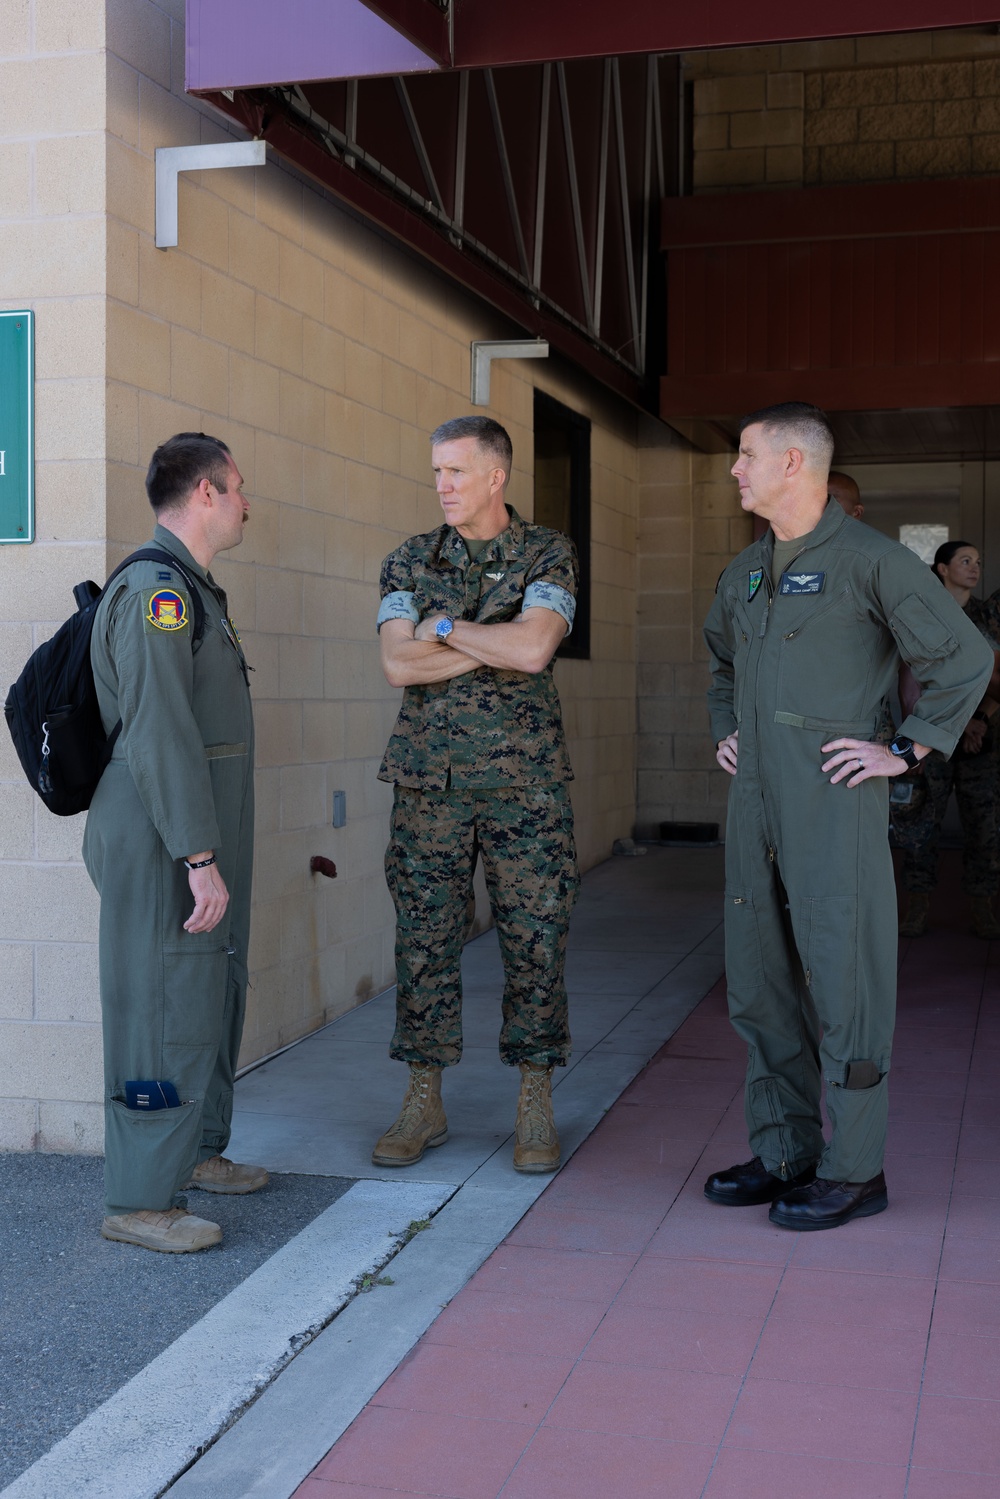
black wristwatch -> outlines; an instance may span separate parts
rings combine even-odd
[[[909,769],[915,769],[920,762],[920,757],[916,754],[913,741],[905,736],[897,735],[889,746],[891,753],[904,760]]]

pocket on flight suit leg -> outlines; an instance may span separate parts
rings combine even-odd
[[[862,1048],[867,1044],[867,1016],[859,1013],[858,966],[864,957],[857,952],[858,938],[857,901],[854,896],[827,896],[802,899],[794,903],[792,910],[793,928],[802,958],[805,982],[822,1028],[824,1063],[835,1057],[846,1065],[853,1058],[867,1055]]]
[[[166,1211],[173,1206],[175,1197],[196,1162],[201,1134],[201,1105],[184,1099],[180,1106],[152,1111],[128,1108],[122,1100],[111,1098],[105,1105],[105,1191],[108,1214],[119,1214],[142,1210]]]
[[[181,1097],[196,1100],[200,1111],[213,1087],[233,986],[232,954],[227,944],[215,932],[196,936],[189,947],[179,942],[164,948],[162,979],[162,1043],[161,1050],[163,1074],[174,1082]]]
[[[744,890],[728,885],[725,891],[725,918],[724,922],[725,962],[730,994],[734,996],[746,996],[738,1003],[741,1010],[751,996],[761,991],[765,981],[763,954],[757,912],[752,897]]]

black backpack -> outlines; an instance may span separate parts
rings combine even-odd
[[[137,560],[155,561],[174,568],[188,584],[194,613],[193,650],[197,649],[205,630],[205,610],[198,588],[180,562],[168,552],[151,546],[134,552],[113,571],[102,590],[91,580],[77,584],[73,590],[78,609],[56,633],[33,652],[16,682],[10,688],[5,705],[5,718],[27,780],[51,812],[61,816],[70,816],[88,809],[122,727],[121,719],[109,735],[105,735],[91,665],[90,646],[97,605],[118,574]]]

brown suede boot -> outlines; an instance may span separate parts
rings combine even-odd
[[[972,931],[978,937],[985,940],[1000,940],[1000,923],[994,913],[992,899],[987,896],[974,896],[969,899],[972,916]]]
[[[377,1142],[372,1155],[373,1164],[385,1166],[407,1166],[420,1161],[426,1148],[443,1144],[448,1138],[447,1122],[441,1099],[441,1068],[432,1064],[414,1063],[410,1065],[409,1084],[399,1116]]]
[[[521,1087],[518,1102],[513,1159],[514,1170],[526,1173],[544,1173],[556,1170],[560,1163],[560,1145],[553,1117],[551,1093],[552,1067],[544,1067],[523,1061],[519,1065],[521,1073]]]
[[[898,929],[900,937],[918,937],[925,934],[928,925],[929,895],[921,892],[911,892],[908,898],[906,912],[900,919]]]

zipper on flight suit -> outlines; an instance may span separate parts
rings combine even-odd
[[[763,614],[757,637],[762,640],[766,633],[770,612],[775,598],[774,587],[768,569],[763,568],[763,579],[768,595],[767,607]],[[757,712],[757,679],[759,675],[760,658],[758,654],[755,664],[753,691],[755,726],[755,742],[759,747],[760,741],[759,722]],[[767,829],[767,849],[769,862],[774,865],[776,861],[776,849]],[[766,807],[764,807],[762,797],[762,808],[766,825],[767,822]]]

